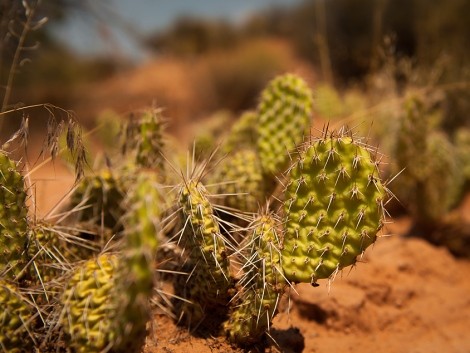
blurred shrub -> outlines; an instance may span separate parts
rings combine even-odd
[[[167,30],[162,33],[153,34],[147,38],[146,43],[147,47],[160,53],[181,56],[189,56],[204,53],[213,49],[224,48],[228,48],[234,45],[237,41],[237,32],[231,25],[223,21],[214,21],[185,17],[178,20]]]
[[[285,71],[292,67],[293,58],[288,47],[280,43],[271,41],[251,41],[230,50],[214,52],[201,61],[198,74],[202,77],[196,82],[206,82],[205,90],[206,102],[212,102],[211,111],[223,108],[238,112],[256,106],[256,97],[268,81],[277,74]]]

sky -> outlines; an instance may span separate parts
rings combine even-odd
[[[183,16],[191,16],[207,18],[223,18],[235,23],[240,22],[254,12],[274,6],[287,6],[299,4],[302,0],[98,0],[86,0],[96,16],[87,16],[77,13],[72,13],[67,21],[52,28],[53,34],[61,41],[66,44],[79,54],[88,55],[98,55],[116,54],[137,59],[143,58],[145,54],[135,39],[139,36],[165,29],[177,18]]]

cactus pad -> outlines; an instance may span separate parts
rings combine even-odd
[[[383,203],[387,193],[379,178],[377,163],[373,160],[367,147],[349,137],[343,136],[336,137],[332,135],[305,145],[289,174],[289,181],[285,194],[286,230],[283,246],[283,267],[287,280],[294,282],[305,282],[315,284],[317,279],[328,278],[343,268],[355,264],[357,256],[362,254],[364,250],[376,240],[376,234],[382,226],[384,219]]]
[[[224,324],[224,328],[232,342],[243,345],[255,344],[270,327],[272,319],[276,313],[279,300],[287,284],[282,274],[281,261],[281,240],[276,228],[276,223],[273,217],[269,215],[260,215],[253,223],[253,230],[248,249],[247,260],[243,268],[245,273],[240,283],[244,290],[239,299],[239,304],[230,315],[229,320]]]
[[[257,143],[258,151],[263,169],[266,174],[277,174],[286,162],[288,153],[297,144],[301,143],[303,136],[309,129],[312,109],[312,93],[306,83],[300,78],[292,74],[287,74],[278,77],[271,81],[262,93],[258,109],[257,134]]]
[[[17,170],[17,166],[7,155],[0,151],[0,253],[2,254],[0,258],[0,273],[5,273],[10,278],[15,278],[20,272],[25,264],[25,258],[21,256],[27,242],[28,214],[28,209],[26,203],[27,195],[23,177]]]
[[[100,352],[113,343],[116,338],[116,333],[113,329],[114,322],[113,321],[115,313],[117,309],[117,304],[113,297],[113,293],[115,285],[115,278],[118,260],[114,255],[102,255],[96,259],[90,260],[76,270],[67,285],[63,296],[63,300],[65,313],[63,325],[64,324],[65,331],[70,337],[71,345],[77,352],[81,353],[90,352]]]
[[[16,353],[32,351],[33,343],[29,335],[27,326],[31,325],[31,321],[33,317],[32,309],[19,292],[17,288],[1,279],[0,282],[0,347],[3,352]]]
[[[213,208],[207,197],[207,191],[201,183],[194,180],[186,181],[180,191],[179,202],[182,208],[184,229],[182,235],[185,249],[190,252],[190,261],[194,269],[188,283],[188,296],[195,304],[193,315],[193,320],[197,320],[202,318],[204,308],[211,305],[226,304],[227,298],[227,291],[230,285],[229,276],[229,264],[227,256],[226,241],[220,231],[218,222],[215,218]]]
[[[223,201],[223,205],[228,207],[247,212],[256,212],[260,203],[265,196],[265,188],[260,164],[257,156],[255,152],[251,150],[241,150],[223,160],[210,183],[217,184],[217,194],[224,195]]]

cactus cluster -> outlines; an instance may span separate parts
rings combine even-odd
[[[220,324],[213,333],[222,331],[233,344],[244,346],[260,343],[271,326],[286,288],[300,282],[315,284],[321,279],[333,279],[338,271],[353,264],[375,240],[385,218],[384,203],[389,193],[380,178],[376,151],[345,131],[327,132],[317,139],[306,135],[309,129],[313,104],[311,90],[299,76],[288,74],[274,78],[262,93],[257,111],[244,114],[221,146],[222,160],[209,160],[174,184],[166,163],[163,126],[159,110],[148,110],[125,130],[128,138],[122,149],[124,153],[108,161],[114,168],[105,168],[82,179],[72,194],[70,203],[59,223],[30,222],[26,205],[27,192],[21,175],[6,155],[2,154],[0,195],[2,199],[0,245],[8,260],[2,264],[0,299],[7,310],[1,318],[10,324],[2,326],[0,345],[19,351],[36,346],[35,337],[46,345],[52,338],[43,333],[55,329],[61,332],[57,336],[72,352],[138,352],[143,348],[156,283],[158,262],[172,261],[176,273],[167,273],[159,279],[172,282],[176,298],[183,300],[168,311],[194,329],[208,317],[220,314]],[[19,293],[24,290],[41,295],[32,295],[36,308],[30,306]],[[34,309],[48,318],[37,322]],[[65,229],[73,229],[71,234],[63,235]]]

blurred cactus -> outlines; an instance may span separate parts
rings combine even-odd
[[[159,195],[156,186],[155,178],[149,174],[141,176],[127,201],[130,208],[126,216],[126,235],[122,253],[118,255],[103,254],[96,259],[90,260],[76,270],[67,285],[63,297],[65,315],[63,323],[66,332],[70,338],[71,345],[79,352],[100,352],[111,347],[114,352],[138,352],[143,345],[146,335],[146,324],[149,319],[149,302],[153,289],[153,279],[154,259],[157,248],[157,236],[160,220]]]
[[[216,193],[220,195],[222,205],[236,210],[254,213],[259,209],[259,204],[264,202],[265,192],[265,188],[262,171],[256,152],[248,149],[242,149],[224,159],[214,174],[211,178],[208,183],[216,183]]]
[[[458,158],[460,168],[462,168],[462,172],[465,179],[466,189],[470,188],[470,128],[462,128],[456,131],[454,139],[454,143],[456,150]]]
[[[402,170],[400,177],[396,183],[392,184],[392,190],[409,208],[416,222],[418,227],[430,228],[444,217],[457,200],[460,193],[462,182],[462,172],[459,168],[455,150],[446,135],[437,128],[439,117],[428,113],[424,103],[419,96],[410,96],[405,102],[405,112],[401,119],[400,129],[397,135],[395,154],[397,172]]]
[[[235,123],[232,127],[227,139],[223,147],[223,152],[227,153],[244,148],[252,149],[256,147],[257,135],[256,129],[257,113],[253,111],[248,111],[243,113],[239,119]]]
[[[30,330],[33,325],[34,317],[34,309],[20,293],[18,288],[13,285],[8,283],[0,278],[0,305],[1,309],[0,314],[0,346],[4,352],[13,353],[18,353],[30,351],[33,345],[33,341]]]
[[[324,83],[317,86],[314,93],[315,97],[315,102],[314,109],[317,114],[321,117],[327,119],[337,119],[343,117],[345,114],[344,104],[342,99],[339,94],[334,87],[328,84]]]
[[[104,169],[95,175],[87,176],[81,180],[71,196],[71,207],[74,211],[79,222],[87,222],[108,228],[114,230],[120,229],[122,226],[119,222],[124,212],[122,202],[124,198],[124,187],[121,179],[108,169]]]
[[[287,74],[274,78],[263,91],[261,95],[261,100],[258,106],[257,137],[257,145],[261,163],[265,174],[278,174],[286,164],[288,152],[292,150],[296,145],[302,142],[303,136],[307,133],[310,126],[312,107],[312,94],[308,86],[300,77],[291,74]]]
[[[0,151],[0,246],[2,255],[0,259],[0,275],[12,279],[16,279],[26,264],[28,260],[22,255],[27,243],[28,215],[28,208],[26,203],[27,195],[23,176],[19,173],[16,163],[11,160],[4,151]]]

